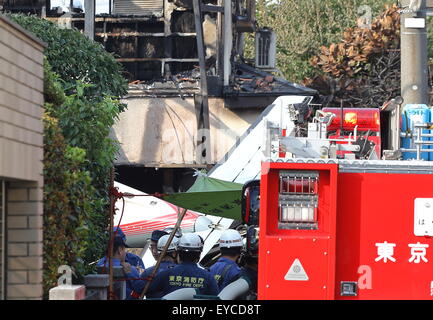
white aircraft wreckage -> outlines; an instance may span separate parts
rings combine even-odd
[[[169,227],[174,227],[182,209],[168,202],[135,189],[115,181],[114,186],[120,192],[124,194],[124,201],[117,200],[115,206],[116,210],[114,218],[114,226],[118,226],[120,221],[120,227],[126,236],[126,242],[129,247],[136,248],[142,248],[140,255],[146,268],[155,264],[155,261],[149,249],[151,233],[155,230],[162,230]],[[230,227],[234,220],[210,215],[206,215],[195,211],[187,210],[180,226],[182,232],[185,233],[193,232],[198,234],[204,239],[205,243],[202,255],[202,259],[215,246],[222,232]],[[135,195],[137,196],[128,196],[128,194]]]

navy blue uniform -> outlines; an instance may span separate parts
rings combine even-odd
[[[138,272],[142,272],[146,269],[142,260],[139,256],[129,252],[126,253],[125,261],[139,270],[141,270]],[[126,248],[130,248],[129,247],[126,243],[126,236],[122,229],[114,226],[113,231],[115,234],[115,238],[120,237],[121,240]]]
[[[170,268],[157,274],[147,292],[151,295],[158,291],[163,296],[181,288],[193,288],[198,290],[199,294],[204,295],[218,295],[218,286],[213,276],[206,270],[199,267],[196,263],[188,262],[184,262],[172,268]]]
[[[227,258],[220,257],[217,262],[210,267],[210,272],[217,282],[219,290],[219,292],[225,287],[232,282],[237,279],[241,271],[240,267],[238,266],[236,262]]]
[[[131,270],[129,273],[125,273],[125,278],[128,278],[132,280],[126,280],[126,299],[129,299],[131,293],[134,287],[134,285],[140,280],[135,280],[139,278],[139,273],[137,269],[133,266],[131,264]],[[107,258],[103,257],[98,261],[97,266],[101,267],[104,266],[107,268],[109,267],[108,262],[109,262]],[[116,258],[112,258],[112,263],[113,267],[117,266],[121,266],[121,264],[120,260]]]
[[[145,279],[151,276],[155,267],[156,266],[152,266],[145,270],[140,276],[141,280],[137,281],[134,285],[134,292],[135,292],[133,296],[136,297],[138,292],[140,295],[145,286],[147,281]],[[168,261],[164,261],[160,263],[160,265],[157,274],[170,268],[177,266],[177,264]],[[162,292],[154,292],[150,294],[147,294],[147,298],[160,298],[164,295],[160,293]]]
[[[172,262],[166,261],[162,261],[158,269],[157,274],[163,271],[173,267],[177,266],[177,264]],[[150,276],[152,274],[155,267],[156,266],[151,266],[142,273],[141,278],[146,278]]]
[[[132,267],[133,266],[142,272],[146,269],[142,260],[139,256],[129,252],[126,253],[125,261],[129,263]]]

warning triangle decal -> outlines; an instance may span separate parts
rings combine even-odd
[[[295,259],[284,278],[285,280],[294,281],[308,281],[309,279],[299,259]]]

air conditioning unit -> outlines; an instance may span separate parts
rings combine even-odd
[[[263,69],[274,69],[276,61],[276,35],[274,31],[269,29],[259,29],[255,34],[255,67]]]
[[[153,15],[160,16],[163,14],[164,0],[113,0],[113,13],[121,15],[139,15],[144,16]]]

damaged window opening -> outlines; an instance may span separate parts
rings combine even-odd
[[[95,40],[103,45],[106,50],[114,54],[124,68],[124,77],[129,81],[131,93],[143,96],[174,97],[191,97],[200,92],[200,73],[193,4],[193,0],[113,0],[107,8],[96,7],[96,14],[94,22]],[[307,89],[275,76],[275,34],[269,29],[257,26],[255,15],[255,0],[237,0],[230,2],[233,18],[230,24],[225,26],[224,13],[224,0],[203,0],[201,7],[205,61],[209,97],[224,97],[229,108],[237,108],[242,105],[246,107],[263,107],[278,96],[285,95],[314,94]],[[69,18],[71,27],[84,32],[84,7],[81,1],[73,1],[71,11],[68,1],[40,1],[0,1],[4,11],[28,13],[42,15],[43,11],[47,19],[57,23]],[[245,37],[249,33],[255,35],[256,43],[256,59],[246,62],[243,57]],[[225,60],[223,52],[229,38],[233,40],[229,60]],[[223,88],[224,72],[229,72],[229,85]],[[269,97],[253,101],[248,97]],[[227,31],[228,27],[231,31],[231,38]],[[246,102],[238,101],[247,98]],[[223,69],[229,63],[229,68]]]

